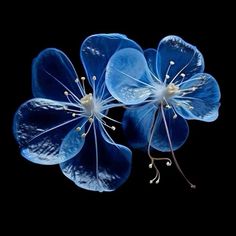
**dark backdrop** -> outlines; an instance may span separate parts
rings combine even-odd
[[[80,8],[64,6],[59,10],[45,6],[31,6],[30,10],[9,10],[11,21],[7,16],[3,36],[6,41],[2,46],[6,53],[5,60],[8,64],[2,69],[8,73],[2,78],[3,83],[1,96],[3,101],[1,114],[2,132],[0,140],[3,160],[1,164],[4,202],[10,222],[14,219],[18,220],[26,215],[26,221],[38,219],[39,214],[44,214],[40,221],[43,225],[58,217],[61,220],[75,219],[80,227],[85,222],[94,222],[95,219],[104,221],[102,225],[112,224],[117,225],[129,224],[135,216],[141,224],[146,220],[150,220],[150,228],[159,226],[158,219],[171,222],[171,218],[183,214],[185,218],[184,222],[188,221],[193,224],[191,216],[200,214],[200,221],[204,218],[207,226],[207,218],[224,209],[228,209],[225,199],[229,199],[231,157],[228,152],[233,148],[225,126],[230,124],[227,115],[227,108],[232,108],[229,102],[232,93],[226,92],[231,86],[229,81],[233,80],[231,72],[234,68],[230,66],[231,60],[228,53],[231,49],[232,42],[223,22],[218,19],[217,14],[204,19],[198,11],[198,19],[191,16],[191,11],[173,15],[168,11],[160,17],[159,11],[154,11],[152,6],[140,6],[139,10],[130,9],[126,11],[126,7],[110,8],[114,10],[100,10],[92,2],[90,6]],[[197,46],[204,56],[205,60],[205,71],[213,75],[219,83],[222,94],[220,113],[218,120],[212,123],[207,123],[196,121],[189,121],[190,134],[186,143],[176,154],[180,164],[186,174],[198,187],[194,190],[189,188],[174,166],[168,168],[160,162],[161,180],[160,185],[149,185],[148,181],[154,173],[148,169],[149,160],[146,154],[134,150],[132,172],[128,181],[115,192],[107,193],[90,192],[77,187],[62,174],[58,166],[43,166],[31,163],[21,157],[18,147],[13,137],[11,128],[13,115],[19,105],[32,97],[31,88],[31,61],[42,50],[48,47],[56,47],[65,52],[71,60],[80,76],[85,75],[79,57],[80,45],[87,36],[97,33],[113,33],[111,32],[123,33],[138,43],[144,48],[152,47],[156,48],[162,37],[171,34],[178,35],[188,42]],[[122,134],[118,129],[119,136],[118,140],[125,143]]]

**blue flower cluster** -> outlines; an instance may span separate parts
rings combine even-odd
[[[34,60],[32,67],[32,89],[34,98],[21,105],[15,114],[13,124],[13,133],[20,147],[21,155],[31,162],[46,165],[59,164],[62,172],[78,186],[85,189],[95,191],[114,191],[126,181],[130,174],[132,153],[128,147],[117,143],[112,139],[111,134],[116,128],[115,123],[121,123],[130,147],[146,150],[151,162],[149,167],[155,169],[155,176],[149,183],[158,183],[160,179],[160,173],[156,165],[155,160],[165,160],[169,166],[172,162],[170,158],[156,158],[150,153],[154,149],[163,152],[171,152],[173,162],[191,187],[196,187],[185,176],[176,159],[174,151],[181,147],[188,137],[189,129],[186,120],[194,119],[209,122],[214,121],[218,116],[220,93],[219,87],[216,81],[211,75],[204,73],[204,62],[202,54],[193,46],[176,36],[168,36],[161,40],[157,49],[148,49],[144,51],[137,43],[120,34],[98,34],[87,37],[81,47],[80,56],[87,76],[79,78],[69,58],[60,50],[53,48],[44,49]],[[117,121],[108,115],[109,109],[126,106],[122,122]],[[87,80],[91,88],[85,85]]]

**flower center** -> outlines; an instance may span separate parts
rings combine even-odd
[[[84,109],[85,114],[89,116],[92,116],[94,113],[94,102],[93,98],[92,93],[90,93],[86,95],[80,99],[81,104]]]
[[[173,96],[180,91],[179,88],[179,87],[172,83],[170,83],[166,88],[165,92],[164,97],[167,99]]]

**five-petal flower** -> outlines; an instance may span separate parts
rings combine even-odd
[[[84,84],[85,77],[81,77],[82,85],[72,64],[66,55],[58,49],[50,48],[43,51],[38,55],[33,62],[32,75],[32,87],[34,98],[21,105],[15,114],[13,128],[14,135],[21,148],[21,154],[27,159],[35,163],[48,165],[55,164],[59,164],[63,173],[77,185],[85,189],[96,191],[113,191],[126,181],[130,173],[131,163],[131,151],[126,147],[114,142],[105,128],[109,128],[115,131],[115,126],[111,126],[106,122],[115,120],[107,116],[108,110],[111,108],[121,106],[109,93],[104,83],[105,68],[111,56],[117,51],[127,48],[133,48],[136,50],[141,50],[139,46],[124,35],[116,34],[99,34],[88,37],[81,46],[81,51],[80,56],[86,72],[88,80],[92,88],[91,93],[86,92]]]
[[[189,120],[194,119],[209,122],[214,121],[218,116],[220,93],[219,87],[216,81],[211,75],[204,73],[204,63],[202,55],[197,48],[187,43],[179,37],[175,36],[167,36],[160,42],[157,50],[153,49],[148,49],[144,51],[144,56],[141,51],[131,48],[125,48],[115,53],[111,58],[107,66],[106,73],[106,84],[109,91],[116,99],[126,105],[138,105],[126,110],[123,120],[123,124],[124,130],[132,147],[137,148],[147,148],[151,161],[150,168],[154,167],[156,170],[156,176],[151,182],[155,181],[159,183],[160,174],[154,163],[155,158],[151,155],[150,150],[152,148],[165,152],[171,151],[173,159],[179,170],[190,185],[194,187],[185,176],[179,166],[175,157],[174,151],[182,146],[188,137],[189,130],[188,125],[185,119]],[[170,161],[166,163],[170,164]]]

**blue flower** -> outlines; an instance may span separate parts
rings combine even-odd
[[[33,94],[35,98],[22,104],[15,114],[13,128],[14,135],[21,148],[21,155],[31,162],[47,165],[59,164],[63,173],[77,185],[82,188],[95,191],[113,191],[126,181],[130,173],[131,165],[131,151],[126,147],[115,143],[110,136],[106,129],[115,130],[115,126],[108,125],[108,122],[117,122],[106,114],[110,108],[122,106],[122,104],[115,102],[115,99],[111,96],[106,88],[104,78],[106,65],[113,53],[126,47],[141,50],[138,45],[124,36],[119,34],[100,34],[90,36],[83,42],[80,53],[81,59],[87,75],[88,81],[92,88],[91,93],[87,92],[84,85],[85,77],[81,77],[82,85],[72,64],[66,55],[61,51],[54,48],[50,48],[43,51],[34,59],[32,67],[32,86]]]
[[[148,49],[144,51],[144,55],[138,50],[131,48],[125,48],[115,53],[111,58],[107,66],[106,73],[106,82],[109,92],[119,101],[127,105],[139,105],[130,108],[124,113],[123,124],[124,130],[128,138],[130,145],[135,148],[144,148],[148,150],[148,154],[151,160],[150,168],[155,168],[156,172],[156,177],[149,182],[159,182],[160,174],[154,162],[156,160],[164,159],[168,160],[167,164],[171,164],[170,160],[166,158],[156,158],[151,155],[151,148],[164,152],[171,151],[173,159],[177,167],[189,184],[194,187],[185,176],[177,163],[174,152],[183,145],[187,138],[189,133],[189,129],[186,120],[191,120],[193,119],[208,122],[214,121],[218,116],[220,93],[219,87],[216,81],[211,75],[204,73],[204,61],[202,55],[197,48],[187,43],[179,37],[175,36],[167,36],[161,40],[157,49]]]

